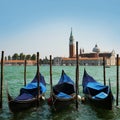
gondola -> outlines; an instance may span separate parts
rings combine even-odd
[[[91,76],[87,73],[85,69],[84,68],[83,82],[82,80],[83,92],[85,94],[85,98],[87,98],[93,105],[94,103],[94,106],[101,108],[107,109],[111,110],[112,108],[113,103],[114,99],[111,89],[110,83],[108,86],[102,84],[98,82]]]
[[[69,104],[74,102],[75,98],[75,89],[74,82],[64,71],[63,69],[61,75],[61,76],[57,84],[56,85],[52,87],[52,91],[51,95],[48,99],[48,104],[54,108],[55,110],[59,109],[63,109],[69,105]]]
[[[20,89],[20,93],[17,97],[13,99],[9,93],[8,90],[8,86],[7,89],[8,105],[11,112],[19,112],[25,110],[34,106],[37,106],[38,103],[37,102],[41,99],[46,98],[44,97],[46,90],[46,83],[43,76],[39,73],[37,72],[33,80],[24,87]],[[40,93],[38,97],[38,79],[39,81],[39,87]]]

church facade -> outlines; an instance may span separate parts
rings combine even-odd
[[[82,65],[92,65],[96,66],[99,65],[103,65],[103,57],[105,57],[105,65],[110,65],[108,66],[114,65],[116,64],[115,53],[115,51],[113,50],[110,52],[101,52],[100,49],[97,44],[96,44],[92,51],[88,53],[85,53],[84,50],[80,49],[79,54],[79,64]],[[74,38],[72,34],[72,28],[71,31],[69,39],[69,55],[68,59],[67,57],[55,57],[54,60],[54,65],[75,65],[76,63],[75,47]]]

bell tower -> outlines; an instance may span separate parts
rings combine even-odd
[[[72,33],[72,29],[71,27],[71,31],[69,39],[69,58],[71,58],[75,57],[75,50],[74,39]]]

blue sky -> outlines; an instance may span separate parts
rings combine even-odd
[[[0,50],[5,52],[5,56],[12,55],[15,53],[33,54],[39,52],[41,58],[51,55],[54,57],[58,56],[67,57],[69,56],[69,39],[71,28],[72,26],[74,40],[79,42],[79,48],[84,48],[84,52],[91,52],[96,43],[101,51],[110,51],[115,50],[116,54],[120,53],[120,8],[120,0],[0,0]]]

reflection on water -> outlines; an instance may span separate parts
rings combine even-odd
[[[67,108],[59,111],[52,111],[50,107],[48,106],[46,101],[42,102],[38,108],[35,107],[25,111],[15,114],[11,113],[9,110],[7,102],[6,92],[5,88],[6,86],[6,82],[8,82],[8,87],[9,91],[13,97],[17,96],[19,93],[19,89],[23,86],[24,76],[24,67],[22,66],[5,66],[4,69],[4,81],[3,100],[3,108],[4,109],[0,110],[0,120],[33,120],[37,119],[48,120],[81,120],[119,120],[120,118],[120,109],[113,107],[113,110],[104,110],[91,105],[86,103],[84,104],[79,103],[79,107],[78,111],[76,111],[75,106],[75,104],[73,104]],[[53,84],[56,84],[61,74],[61,70],[64,69],[67,74],[74,80],[75,80],[75,66],[53,66]],[[96,66],[86,66],[87,72],[93,76],[94,76],[95,79],[100,82],[103,83],[103,67],[99,66],[95,67]],[[106,79],[108,84],[109,77],[110,78],[112,87],[112,90],[115,97],[116,87],[116,67],[114,66],[107,69],[106,70]],[[49,73],[49,66],[40,66],[40,70],[41,72],[44,76],[47,83],[47,87],[46,98],[48,98],[50,94],[50,85],[49,78],[50,80]],[[36,66],[27,66],[27,83],[31,81],[34,76],[36,72]],[[81,67],[80,65],[80,81],[79,85],[80,95],[83,96],[82,92],[82,88],[81,84],[82,82],[82,78],[84,67]]]

